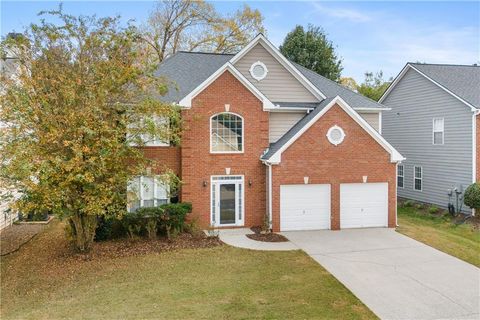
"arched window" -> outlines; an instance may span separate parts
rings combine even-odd
[[[239,153],[243,152],[243,119],[241,116],[231,113],[220,113],[211,117],[210,128],[210,151],[213,153]]]

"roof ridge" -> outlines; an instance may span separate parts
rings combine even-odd
[[[407,64],[416,65],[424,65],[439,66],[443,66],[462,67],[480,67],[480,65],[476,64],[449,64],[433,63],[429,63],[411,62],[407,62]]]
[[[233,56],[236,54],[230,53],[218,53],[212,52],[194,51],[180,50],[175,53],[175,54],[179,53],[196,54],[200,54],[217,55],[229,56]]]

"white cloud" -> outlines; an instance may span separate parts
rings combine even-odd
[[[312,5],[317,13],[322,13],[335,18],[344,19],[348,20],[352,22],[367,22],[372,20],[371,16],[367,15],[367,14],[360,11],[349,8],[329,7],[323,5],[318,2],[311,2]]]

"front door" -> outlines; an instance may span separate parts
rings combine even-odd
[[[213,226],[236,226],[243,225],[243,176],[213,176],[211,179],[211,184],[212,188],[211,193],[211,221]]]

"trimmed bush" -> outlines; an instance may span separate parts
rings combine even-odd
[[[464,203],[471,208],[475,209],[479,209],[480,207],[480,184],[476,183],[474,183],[469,186],[466,189],[464,193]]]

